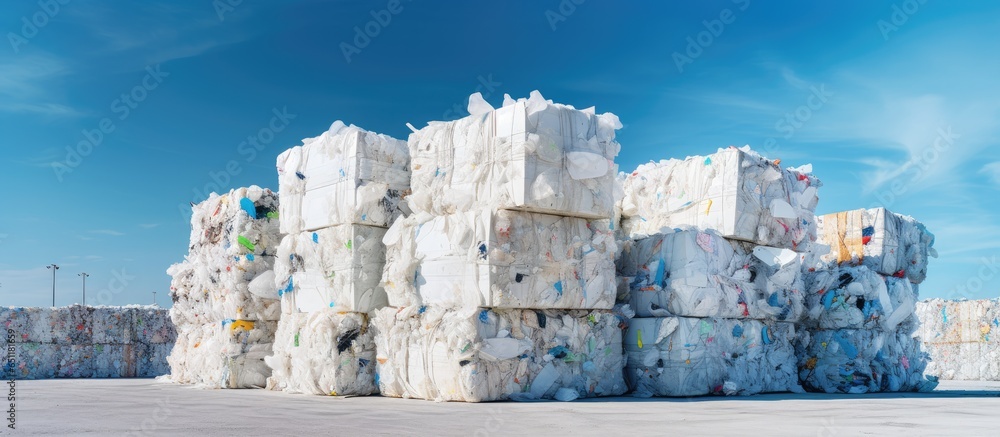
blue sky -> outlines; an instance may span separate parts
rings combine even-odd
[[[480,91],[496,106],[504,93],[523,98],[534,88],[555,101],[617,113],[622,121],[620,167],[625,172],[645,161],[709,153],[719,147],[748,144],[789,165],[812,164],[823,181],[819,213],[879,205],[920,218],[937,236],[938,259],[933,260],[920,294],[925,297],[997,298],[1000,281],[1000,206],[994,201],[1000,193],[1000,37],[1000,5],[983,2],[765,2],[750,0],[702,2],[512,1],[487,6],[485,2],[377,1],[353,2],[287,1],[231,1],[111,2],[4,2],[0,9],[0,168],[5,204],[0,219],[0,305],[46,305],[51,303],[51,275],[44,265],[59,263],[57,305],[80,301],[80,272],[88,272],[88,303],[124,304],[168,301],[166,268],[186,254],[190,223],[181,211],[213,190],[254,184],[277,189],[274,158],[283,150],[325,130],[336,118],[405,139],[406,125],[457,117],[471,92]],[[367,26],[374,38],[355,38]]]

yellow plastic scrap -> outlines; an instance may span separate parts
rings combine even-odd
[[[705,211],[705,215],[709,215],[711,208],[713,204],[713,200],[712,199],[708,199],[707,207],[706,207]]]
[[[241,328],[247,330],[252,330],[254,327],[254,321],[246,320],[234,320],[230,325],[230,330],[235,330]]]
[[[638,329],[637,332],[637,344],[640,349],[643,348],[642,333],[641,329]]]

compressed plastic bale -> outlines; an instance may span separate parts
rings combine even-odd
[[[864,266],[846,266],[833,269],[805,273],[807,287],[806,298],[807,315],[804,319],[804,324],[810,328],[837,329],[847,328],[856,329],[877,329],[885,331],[899,331],[909,333],[916,331],[919,322],[914,313],[917,296],[908,280],[880,275]]]
[[[302,393],[320,395],[368,395],[378,393],[375,381],[375,346],[373,332],[369,329],[367,316],[363,314],[324,309],[309,313],[294,313],[284,315],[280,321],[275,335],[274,354],[264,359],[272,370],[272,375],[268,380],[267,388],[292,393]]]
[[[1000,381],[1000,299],[974,300],[957,300],[930,299],[917,303],[917,316],[921,322],[919,334],[932,360],[928,365],[925,373],[938,376],[944,379]]]
[[[920,283],[926,278],[928,257],[936,257],[938,252],[933,248],[934,237],[923,224],[910,217],[894,213],[883,208],[874,208],[840,212],[817,217],[820,239],[832,249],[822,260],[827,265],[848,264],[855,265],[862,264],[883,275],[893,275],[906,278],[914,283]]]
[[[716,230],[725,237],[767,246],[796,249],[801,245],[816,239],[816,223],[814,214],[821,182],[811,174],[811,166],[784,169],[746,147],[740,148],[730,147],[708,156],[689,157],[684,160],[673,159],[641,165],[623,180],[622,226],[626,234],[632,236],[653,234],[665,229],[687,226]]]
[[[136,306],[128,308],[132,325],[132,338],[134,342],[149,344],[173,344],[176,338],[176,329],[169,316],[168,310],[156,307],[148,306]]]
[[[908,333],[891,331],[847,329],[831,330],[802,330],[796,344],[800,380],[805,390],[830,393],[849,393],[853,394],[879,392],[920,391],[932,391],[937,384],[937,378],[925,378],[924,371],[928,361],[928,355],[921,350],[921,341]]]
[[[171,372],[169,380],[177,383],[194,384],[212,388],[260,388],[265,386],[270,370],[264,361],[265,357],[272,354],[272,345],[277,322],[240,320],[227,320],[223,322],[183,328],[179,330],[178,339],[168,358]]]
[[[135,323],[132,318],[134,312],[129,309],[118,307],[102,306],[93,308],[90,314],[92,342],[94,344],[129,344],[134,341],[135,333],[134,329]]]
[[[790,323],[747,320],[674,317],[658,318],[635,318],[630,321],[625,340],[625,349],[627,354],[626,379],[636,396],[692,396],[712,394],[745,395],[772,392],[803,391],[798,382],[795,352],[793,345],[796,335],[794,325]]]
[[[712,230],[703,231],[678,229],[637,239],[625,244],[617,264],[618,276],[623,278],[618,284],[622,289],[618,292],[620,301],[629,303],[639,317],[663,317],[667,316],[745,318],[765,320],[797,321],[803,313],[803,288],[799,255],[791,250],[757,246],[723,238]]]
[[[397,220],[385,235],[387,258],[383,278],[390,305],[397,307],[428,305],[453,308],[462,307],[577,309],[609,309],[614,305],[615,290],[614,256],[616,245],[608,220],[594,220],[508,210],[457,213],[435,217],[419,214]]]
[[[135,377],[156,377],[170,374],[170,368],[167,359],[174,345],[173,343],[150,343],[135,345]]]
[[[615,140],[615,130],[622,127],[618,117],[610,113],[596,114],[593,108],[581,110],[546,100],[535,90],[528,99],[509,100],[499,109],[449,122],[434,122],[410,135],[408,143],[412,162],[411,193],[406,204],[414,211],[441,215],[457,212],[479,210],[511,209],[594,219],[611,219],[615,205],[615,177],[617,170],[614,160],[621,148]]]
[[[287,313],[294,311],[310,312],[325,308],[332,308],[339,311],[367,312],[387,305],[387,296],[380,283],[385,262],[385,247],[382,241],[387,229],[377,227],[347,224],[330,227],[314,231],[285,236],[277,252],[274,286],[283,299],[286,293],[291,293],[295,304],[283,306],[283,310]]]
[[[12,367],[6,359],[3,366],[4,379],[45,379],[57,377],[62,354],[61,350],[65,345],[46,343],[22,342],[13,345],[15,358]],[[8,345],[6,351],[9,358],[11,345]]]
[[[408,190],[410,181],[409,164],[409,153],[406,142],[364,130],[353,125],[347,126],[339,120],[320,136],[303,140],[303,145],[287,150],[278,156],[279,192],[281,199],[281,232],[289,235],[335,225],[352,224],[387,227],[401,212],[398,205],[402,197]]]
[[[505,400],[553,399],[560,389],[574,390],[579,397],[612,396],[624,394],[626,387],[622,373],[624,358],[621,346],[623,318],[607,310],[505,310],[475,309],[470,312],[424,307],[384,308],[378,311],[372,320],[377,352],[377,379],[382,396],[448,401],[480,402]]]

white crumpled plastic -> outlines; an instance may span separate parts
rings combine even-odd
[[[468,312],[427,307],[383,308],[377,312],[372,322],[378,354],[377,379],[383,396],[448,401],[479,402],[505,400],[557,399],[568,400],[572,397],[565,389],[572,390],[580,397],[613,396],[626,393],[622,372],[624,361],[621,341],[624,318],[609,311],[509,310],[474,309]]]
[[[771,392],[802,391],[798,382],[794,348],[795,329],[792,323],[749,320],[673,317],[659,318],[635,318],[631,320],[624,342],[627,355],[626,378],[636,397],[663,396],[693,396],[710,394],[745,395]]]
[[[807,287],[806,298],[807,317],[802,321],[808,328],[837,329],[845,328],[862,329],[877,329],[885,331],[893,331],[898,330],[904,333],[912,333],[917,330],[918,320],[914,314],[917,297],[916,293],[908,280],[880,275],[864,266],[846,266],[833,269],[805,273]]]
[[[221,322],[205,324],[200,326],[187,326],[179,328],[177,341],[168,359],[172,373],[164,379],[175,383],[194,384],[207,388],[263,388],[271,371],[264,361],[265,357],[272,354],[272,346],[277,322],[257,322],[241,320],[226,320]]]
[[[460,211],[512,209],[595,219],[611,219],[615,205],[615,175],[617,170],[614,160],[621,148],[615,140],[615,130],[622,127],[618,117],[610,113],[596,115],[592,108],[583,111],[546,100],[534,90],[528,99],[506,99],[503,108],[487,111],[489,105],[476,98],[470,98],[470,116],[451,122],[434,122],[410,135],[408,142],[412,161],[412,194],[406,198],[412,211],[444,215]]]
[[[406,142],[362,129],[353,125],[348,126],[338,120],[329,129],[318,137],[303,139],[303,145],[287,150],[278,156],[276,164],[279,177],[279,193],[281,197],[281,233],[291,234],[344,224],[357,224],[386,227],[400,214],[399,203],[409,186],[409,155]]]
[[[826,267],[841,264],[862,264],[883,275],[905,276],[911,282],[919,284],[926,278],[928,257],[937,257],[937,251],[933,248],[934,237],[923,224],[910,217],[894,213],[883,208],[855,210],[829,214],[818,217],[820,239],[831,248],[830,253],[821,258]]]
[[[380,283],[385,260],[385,247],[382,240],[386,232],[385,228],[360,225],[345,224],[297,234],[286,235],[277,250],[274,280],[271,285],[284,302],[282,309],[286,314],[298,311],[309,312],[325,308],[332,308],[339,311],[367,312],[387,305],[387,297]]]
[[[797,321],[803,313],[803,285],[801,275],[800,256],[791,250],[763,247],[726,239],[711,230],[677,229],[626,242],[617,264],[619,283],[619,301],[628,302],[640,317],[663,317],[667,316],[744,318],[785,321]]]
[[[924,372],[928,359],[927,354],[921,350],[921,341],[904,332],[872,330],[838,329],[834,330],[801,330],[796,343],[800,381],[806,390],[830,393],[849,393],[854,394],[878,392],[917,391],[932,391],[937,384],[937,378],[924,378]]]
[[[169,312],[178,332],[177,341],[168,359],[171,374],[164,379],[179,383],[190,383],[216,388],[263,387],[270,370],[262,360],[270,354],[277,322],[281,313],[280,301],[261,290],[261,283],[274,276],[273,268],[274,258],[280,238],[277,218],[278,196],[269,190],[253,186],[246,188],[237,188],[223,195],[213,194],[205,201],[193,206],[191,243],[185,260],[170,267],[167,272],[172,276],[171,295],[174,303]],[[251,293],[251,283],[256,291]]]
[[[369,328],[367,315],[351,312],[338,312],[330,308],[309,313],[299,313],[283,314],[275,334],[274,354],[264,360],[273,371],[267,385],[269,389],[295,393],[323,395],[368,395],[377,393],[375,382],[375,345],[372,332]]]
[[[811,172],[811,167],[781,169],[776,163],[762,157],[746,146],[742,148],[729,147],[709,156],[688,157],[684,160],[673,159],[640,165],[634,172],[623,176],[622,227],[627,235],[646,235],[677,227],[691,226],[703,229],[715,229],[723,236],[762,245],[799,250],[799,246],[816,239],[816,223],[814,215],[821,183]]]
[[[543,308],[550,309],[611,309],[615,300],[615,271],[613,258],[616,251],[616,242],[608,220],[594,220],[516,211],[500,211],[467,212],[435,217],[427,214],[416,214],[396,221],[384,237],[387,252],[383,283],[391,305],[397,307],[426,305],[445,307]]]
[[[1000,299],[968,300],[954,300],[930,299],[917,303],[917,316],[920,321],[919,335],[932,360],[924,373],[946,379],[989,381],[1000,381]]]

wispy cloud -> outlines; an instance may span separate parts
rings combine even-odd
[[[82,113],[62,103],[53,102],[49,92],[54,80],[72,73],[70,69],[64,62],[53,56],[45,54],[26,54],[0,62],[0,111],[11,113],[30,113],[57,116],[78,116]]]
[[[161,225],[160,223],[149,223],[145,224],[139,224],[138,226],[144,229],[150,229],[155,228]]]
[[[986,175],[995,183],[1000,184],[1000,161],[996,161],[985,165],[980,169],[980,173]]]
[[[103,229],[99,230],[94,230],[88,231],[93,234],[97,234],[115,236],[123,236],[126,234],[124,233],[119,231],[106,229]]]

